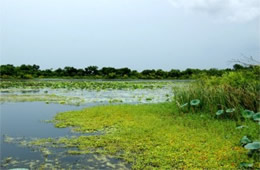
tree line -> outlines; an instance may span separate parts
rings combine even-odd
[[[19,66],[15,66],[10,64],[0,65],[0,78],[4,79],[13,78],[23,79],[40,78],[78,78],[101,79],[190,79],[197,75],[204,74],[211,76],[221,76],[223,73],[236,70],[249,69],[254,66],[244,66],[239,64],[235,64],[231,70],[231,68],[223,69],[218,69],[214,68],[208,69],[196,69],[188,68],[182,71],[177,69],[172,69],[169,71],[165,71],[161,69],[147,69],[140,72],[136,70],[132,70],[128,68],[122,68],[104,67],[99,69],[97,66],[89,66],[85,68],[79,68],[79,69],[72,67],[67,66],[67,67],[55,69],[40,69],[40,66],[36,65],[26,65],[24,64]]]

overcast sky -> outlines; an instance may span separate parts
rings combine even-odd
[[[149,69],[160,69],[168,70],[173,68],[177,69],[196,68],[222,68],[231,67],[229,60],[242,58],[242,55],[251,56],[259,60],[260,56],[260,0],[255,0],[0,0],[1,25],[0,40],[0,50],[1,64],[35,64],[40,65],[42,69],[69,66],[81,68],[91,65],[95,65],[100,67],[109,66],[120,68],[125,67],[138,70]]]

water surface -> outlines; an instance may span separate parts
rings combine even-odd
[[[37,168],[40,166],[46,169],[55,167],[58,168],[84,168],[107,169],[116,168],[121,161],[101,155],[87,154],[89,155],[66,155],[64,149],[51,149],[52,154],[47,157],[43,155],[40,149],[34,148],[24,147],[15,142],[20,140],[29,140],[37,138],[43,138],[54,137],[54,138],[67,136],[68,137],[75,135],[70,128],[55,128],[52,123],[46,123],[45,120],[52,120],[56,113],[72,110],[78,110],[87,106],[77,106],[54,104],[46,104],[43,102],[26,102],[22,103],[2,103],[0,109],[1,107],[1,148],[0,154],[1,162],[1,166],[9,160],[14,161],[9,165],[1,169],[10,168],[15,168],[19,167],[26,168]],[[9,138],[13,138],[14,142],[5,142],[5,134]],[[92,104],[88,104],[88,106],[93,106],[97,104],[93,103]]]

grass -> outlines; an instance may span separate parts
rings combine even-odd
[[[200,104],[197,110],[200,111],[207,112],[212,115],[215,115],[218,110],[224,110],[233,109],[233,112],[225,115],[225,117],[232,119],[238,120],[242,118],[241,112],[246,109],[256,112],[260,112],[260,83],[259,79],[260,71],[260,67],[256,67],[255,70],[247,71],[231,72],[223,74],[223,76],[219,77],[210,76],[201,75],[198,80],[195,81],[184,87],[176,87],[174,91],[174,97],[179,106],[189,102],[194,99],[200,99]],[[183,108],[188,112],[192,110],[188,104],[188,109]]]
[[[241,122],[249,128],[235,129],[238,125],[236,121],[230,120],[222,120],[214,119],[206,113],[194,114],[185,114],[179,113],[177,107],[172,103],[165,103],[161,104],[156,104],[101,106],[86,109],[79,111],[73,111],[56,114],[55,121],[55,127],[74,127],[75,130],[81,132],[93,132],[101,130],[105,130],[105,135],[87,136],[83,136],[71,138],[64,138],[33,141],[35,144],[40,145],[46,142],[59,146],[76,148],[79,149],[72,154],[99,153],[115,156],[122,159],[132,165],[132,169],[172,169],[176,168],[181,169],[193,169],[202,168],[217,169],[222,168],[226,169],[237,168],[241,162],[253,162],[253,160],[247,156],[247,150],[240,146],[239,141],[245,135],[249,136],[253,139],[259,138],[259,125],[251,121]],[[260,163],[255,161],[254,168],[260,168]]]

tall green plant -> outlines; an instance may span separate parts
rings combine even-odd
[[[237,118],[241,117],[241,110],[248,109],[256,112],[259,111],[260,95],[260,84],[259,79],[260,67],[256,65],[256,67],[250,70],[244,70],[225,73],[220,77],[201,75],[196,81],[185,87],[175,89],[175,101],[181,105],[190,101],[194,99],[200,99],[200,111],[208,112],[215,115],[218,110],[227,110],[231,108],[234,109],[232,112],[227,112],[229,118]]]

